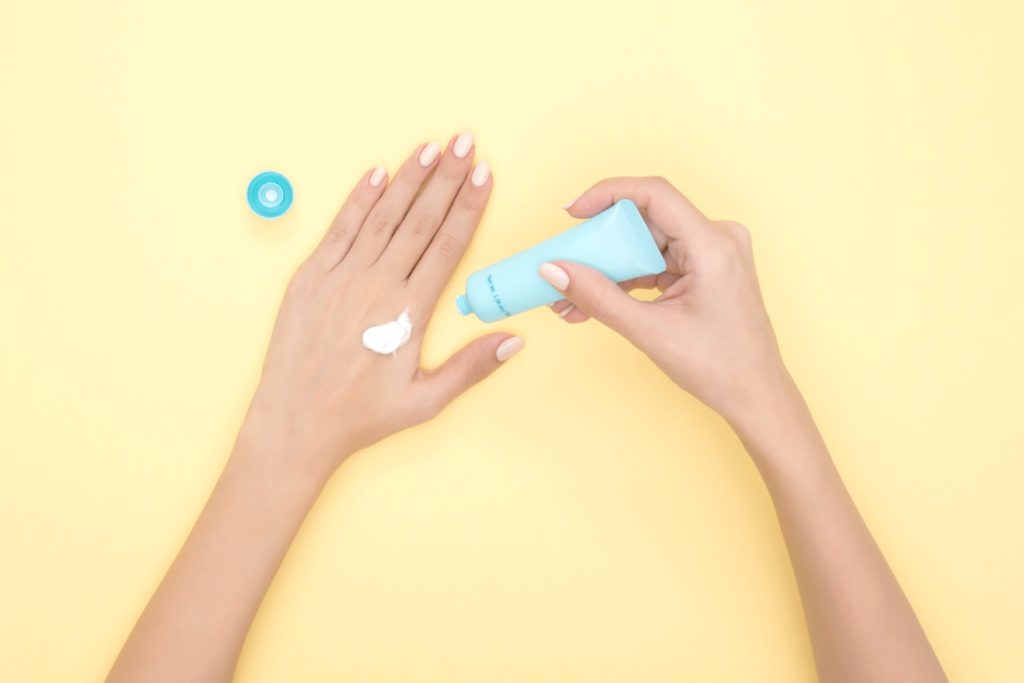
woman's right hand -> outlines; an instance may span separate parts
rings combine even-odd
[[[591,187],[566,208],[576,218],[588,218],[626,197],[636,202],[668,264],[666,272],[616,284],[597,271],[579,263],[559,260],[542,266],[539,274],[552,285],[565,293],[565,300],[552,306],[571,324],[593,317],[618,332],[647,354],[672,380],[725,417],[733,425],[791,387],[759,289],[748,230],[737,222],[709,220],[665,179],[658,177],[604,179]],[[625,293],[630,289],[655,287],[663,292],[652,302],[641,302]]]
[[[946,677],[910,605],[847,492],[802,397],[786,371],[759,290],[748,231],[737,223],[709,220],[662,178],[617,178],[600,181],[569,206],[572,216],[590,217],[624,197],[636,202],[668,263],[666,273],[616,285],[597,271],[577,263],[561,261],[541,266],[541,275],[576,306],[566,314],[567,302],[554,305],[570,323],[592,316],[622,334],[655,361],[674,381],[724,416],[740,437],[764,478],[775,507],[799,586],[821,681],[947,681]],[[663,291],[654,302],[641,302],[625,293],[633,287],[657,287]]]

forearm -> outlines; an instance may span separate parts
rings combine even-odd
[[[734,425],[762,474],[774,504],[797,579],[820,678],[824,681],[942,681],[947,680],[909,603],[849,495],[796,386],[785,375],[763,399],[764,410],[751,410],[752,419]]]
[[[109,676],[108,681],[230,681],[244,638],[263,596],[287,550],[322,487],[325,476],[293,467],[277,450],[284,445],[270,443],[252,429],[243,427],[235,448],[209,500],[179,554],[136,625]]]

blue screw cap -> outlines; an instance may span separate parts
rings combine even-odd
[[[282,174],[272,171],[266,171],[256,175],[250,182],[247,189],[247,202],[252,211],[261,217],[271,219],[276,218],[287,212],[291,205],[293,198],[293,190],[291,184]]]

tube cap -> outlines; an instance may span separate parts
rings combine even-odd
[[[291,184],[282,174],[272,171],[266,171],[256,175],[250,182],[247,189],[247,202],[252,211],[261,217],[271,219],[281,216],[290,208],[293,198],[293,192]]]
[[[465,294],[457,296],[456,303],[457,308],[462,315],[468,315],[473,312],[472,306],[470,304]]]

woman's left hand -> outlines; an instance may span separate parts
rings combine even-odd
[[[329,475],[349,454],[400,430],[432,418],[462,392],[484,378],[523,346],[523,339],[499,331],[476,339],[433,371],[420,366],[420,347],[434,308],[479,223],[491,191],[492,181],[486,161],[472,167],[474,144],[469,132],[453,137],[442,154],[436,142],[419,146],[389,184],[382,166],[367,172],[353,189],[318,247],[296,272],[289,285],[276,322],[259,385],[240,437],[313,471]],[[412,321],[412,338],[392,355],[381,355],[362,347],[362,335],[366,328],[394,320],[405,310]]]

